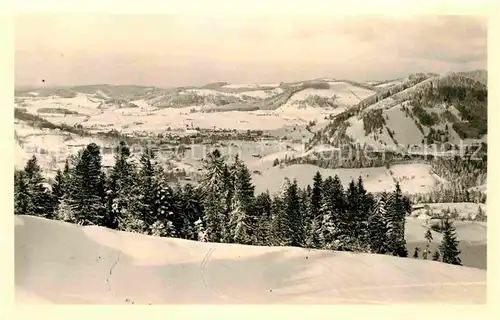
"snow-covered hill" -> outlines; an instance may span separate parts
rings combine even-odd
[[[253,131],[268,144],[282,147],[275,151],[263,150],[246,151],[251,143],[243,142],[240,155],[253,171],[258,190],[262,184],[272,190],[279,188],[285,176],[308,182],[319,167],[335,167],[333,163],[325,164],[308,160],[327,159],[319,154],[322,147],[345,146],[356,142],[376,150],[384,149],[409,151],[416,154],[442,155],[457,151],[443,148],[436,150],[425,145],[440,140],[453,144],[486,141],[486,105],[484,98],[486,72],[476,71],[468,73],[452,73],[445,75],[419,74],[393,80],[365,83],[327,78],[290,83],[232,84],[218,82],[199,87],[163,88],[132,86],[93,85],[62,88],[50,88],[17,90],[15,100],[16,109],[38,118],[30,123],[16,114],[15,128],[16,138],[16,167],[22,167],[33,154],[40,158],[42,167],[49,172],[61,166],[67,156],[93,140],[108,147],[108,142],[95,137],[98,133],[110,133],[137,137],[157,143],[159,135],[178,142],[181,136],[190,136],[182,140],[184,145],[191,144],[211,145],[212,131],[221,130],[243,133]],[[390,186],[401,177],[403,190],[413,193],[430,191],[436,185],[445,183],[419,164],[404,162],[405,174],[391,174],[385,168],[353,169],[342,169],[340,174],[355,178],[367,171],[377,172],[365,177],[376,192]],[[88,135],[69,134],[63,130],[39,129],[36,124],[41,118],[55,125],[62,125],[84,131]],[[273,168],[274,159],[282,160],[286,156],[298,161],[284,164],[293,166],[289,169]],[[300,150],[288,150],[284,138],[294,144],[309,142]],[[461,103],[445,103],[445,98],[463,95]],[[190,167],[199,166],[190,159],[180,159],[176,162],[189,162]],[[112,153],[104,156],[106,164],[112,161]],[[226,146],[233,142],[225,136]],[[295,165],[309,162],[309,167]],[[444,87],[436,93],[437,85]],[[385,165],[378,161],[377,166]]]
[[[366,97],[357,107],[356,111],[347,110],[343,114],[343,119],[339,118],[317,132],[309,144],[310,146],[326,143],[338,143],[347,139],[379,150],[383,149],[398,150],[402,148],[406,149],[410,146],[437,143],[445,143],[458,145],[461,141],[465,143],[475,143],[486,142],[487,110],[487,88],[484,82],[484,73],[478,72],[472,73],[452,73],[445,75],[422,75],[416,78],[410,78],[384,83],[374,87],[384,89],[376,95]]]
[[[285,179],[289,178],[290,180],[297,179],[299,186],[304,187],[313,182],[312,180],[315,173],[319,171],[323,177],[338,175],[344,186],[346,188],[350,181],[361,176],[364,182],[365,188],[370,192],[374,192],[391,191],[394,187],[396,181],[400,183],[403,192],[411,194],[428,192],[437,186],[443,183],[447,183],[432,173],[430,165],[422,164],[402,164],[392,166],[388,169],[384,167],[350,168],[323,169],[313,165],[307,164],[297,164],[282,168],[275,166],[253,177],[257,192],[263,192],[268,190],[272,193],[279,191]]]
[[[111,230],[100,227],[85,227],[29,216],[15,216],[15,303],[100,304],[272,304],[296,303],[317,304],[386,304],[409,303],[452,304],[463,303],[486,304],[486,270],[449,265],[438,262],[369,254],[324,251],[285,247],[265,247],[195,242],[181,239],[161,238]]]

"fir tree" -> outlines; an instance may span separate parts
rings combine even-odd
[[[319,171],[317,171],[313,179],[313,186],[311,191],[310,200],[310,219],[313,219],[319,216],[320,213],[319,213],[322,202],[322,198],[323,192],[322,190],[323,186],[323,180],[321,175]]]
[[[195,223],[195,228],[197,232],[197,240],[201,242],[208,242],[209,239],[208,238],[206,230],[203,222],[202,219],[198,219]]]
[[[254,212],[256,219],[256,231],[254,234],[254,244],[268,246],[272,244],[271,222],[272,212],[272,200],[269,192],[263,192],[255,198]]]
[[[423,258],[426,259],[427,259],[428,254],[430,251],[430,245],[433,239],[432,233],[430,229],[427,229],[426,233],[425,234],[425,238],[427,241],[426,247],[424,252],[423,254]]]
[[[44,186],[45,180],[43,176],[37,159],[34,154],[26,164],[24,170],[24,177],[27,189],[26,195],[28,195],[28,214],[42,217],[51,218],[53,214],[53,209],[50,196],[46,187]]]
[[[286,245],[293,246],[302,246],[304,242],[303,214],[300,210],[300,206],[299,191],[296,179],[290,185],[288,189],[286,190],[284,200],[286,228],[285,231],[285,239]]]
[[[233,209],[231,213],[231,219],[230,223],[233,234],[233,242],[245,244],[250,244],[255,237],[252,232],[255,231],[256,219],[254,215],[254,187],[251,181],[251,175],[247,167],[243,163],[237,162],[233,172],[235,177],[234,182],[235,191],[234,194],[234,198],[232,201]]]
[[[196,227],[196,221],[200,220],[203,216],[202,198],[199,192],[196,192],[195,188],[190,184],[186,184],[183,190],[182,211],[186,217],[187,223],[186,238],[192,240],[197,240],[198,236],[198,231]]]
[[[154,220],[160,222],[169,229],[169,237],[180,237],[180,230],[177,230],[176,225],[179,226],[180,225],[179,221],[176,221],[176,204],[177,200],[173,190],[163,179],[156,184],[156,189],[155,204],[154,206],[155,210],[152,214]]]
[[[64,176],[61,170],[57,170],[56,175],[53,182],[51,192],[52,207],[54,212],[56,211],[59,204],[59,201],[62,199],[66,192],[66,186],[64,180]]]
[[[343,188],[339,179],[336,175],[334,178],[330,177],[326,178],[323,184],[323,193],[321,201],[320,216],[314,220],[315,227],[314,225],[315,232],[313,232],[312,238],[314,247],[336,248],[337,245],[333,245],[332,241],[345,238],[345,235],[348,234],[348,225],[346,219],[346,201]],[[337,248],[342,250],[342,247]]]
[[[138,189],[136,173],[136,167],[131,163],[130,158],[131,154],[130,149],[125,142],[121,141],[115,151],[115,163],[110,172],[108,184],[109,190],[107,197],[107,206],[108,204],[107,214],[103,219],[103,224],[113,227],[118,224],[119,230],[131,230],[130,226],[123,225],[129,222],[135,225],[143,225],[135,220],[137,219],[145,223],[142,217],[136,216],[136,212],[141,210],[140,202],[137,200],[141,195]]]
[[[184,204],[184,200],[183,189],[178,182],[172,189],[172,195],[171,211],[172,213],[170,219],[176,232],[176,236],[180,238],[187,238],[190,231],[189,223],[188,218],[183,210]]]
[[[386,193],[382,193],[372,213],[368,219],[368,239],[370,247],[372,252],[382,254],[384,254],[391,250],[388,246],[387,234],[388,230],[387,226],[388,216],[386,207],[388,195]]]
[[[75,218],[78,224],[88,225],[86,224],[101,225],[106,212],[105,199],[105,177],[101,169],[101,162],[102,158],[100,152],[100,148],[95,143],[91,143],[82,151],[78,159],[73,173],[70,180],[70,190],[68,200],[75,213]]]
[[[388,234],[387,232],[388,240],[388,244],[390,248],[390,252],[394,255],[404,257],[408,255],[406,247],[405,232],[405,221],[406,213],[411,210],[411,207],[405,199],[401,191],[399,183],[396,183],[396,187],[389,197],[388,202]]]
[[[70,223],[77,223],[75,216],[75,210],[70,201],[68,201],[67,197],[63,196],[58,202],[55,212],[55,218],[58,220],[64,221]]]
[[[330,198],[331,204],[333,208],[332,215],[334,223],[338,223],[346,213],[347,205],[346,199],[343,187],[339,178],[336,174],[332,181],[330,194]]]
[[[155,158],[155,154],[150,149],[146,148],[141,154],[139,162],[139,173],[138,177],[139,183],[138,192],[138,196],[136,204],[136,209],[140,219],[144,221],[147,226],[152,226],[156,221],[158,213],[156,202],[156,194],[159,187],[159,179],[162,173],[155,170],[155,165],[153,162]]]
[[[30,202],[31,199],[26,181],[25,174],[23,170],[15,170],[14,177],[14,213],[17,215],[27,215],[31,210],[32,205]]]
[[[336,240],[335,237],[337,233],[337,229],[334,223],[333,218],[331,213],[322,215],[322,219],[320,223],[319,227],[316,231],[319,237],[319,242],[320,246],[319,247],[323,249],[337,249],[337,246],[334,241]]]
[[[175,236],[175,228],[172,222],[167,220],[165,223],[161,221],[157,220],[150,227],[150,234],[154,236],[165,237],[171,237]]]
[[[447,218],[444,221],[443,239],[441,244],[439,248],[442,258],[443,262],[456,265],[460,265],[462,264],[459,256],[461,252],[458,248],[458,241],[455,232],[455,228],[451,220]]]
[[[362,241],[366,242],[368,238],[368,219],[371,212],[373,208],[374,202],[373,197],[367,193],[364,187],[361,175],[358,179],[356,187],[357,193],[357,197],[358,201],[355,219],[355,237],[362,240]]]
[[[217,148],[207,156],[203,163],[203,171],[204,171],[199,189],[202,192],[204,200],[203,204],[204,210],[204,215],[203,219],[205,226],[206,239],[211,242],[219,242],[223,240],[227,233],[228,218],[226,209],[227,201],[226,197],[228,192],[225,190],[228,177],[226,176],[227,172],[227,167],[224,159]]]
[[[440,254],[438,250],[436,250],[433,255],[432,258],[433,261],[439,261],[440,259]]]
[[[357,187],[354,181],[355,180],[351,180],[347,189],[346,194],[346,210],[343,216],[340,217],[339,230],[340,228],[340,235],[344,240],[342,241],[350,242],[351,240],[356,238],[357,224],[358,209],[359,205],[358,202],[359,200]]]
[[[309,191],[306,190],[308,199],[307,200],[305,208],[306,216],[304,220],[304,225],[306,226],[307,238],[307,246],[312,247],[318,247],[319,243],[318,231],[320,230],[321,226],[321,218],[322,220],[321,208],[323,204],[323,180],[321,175],[319,171],[317,171],[313,178],[313,187],[308,186]]]
[[[279,195],[275,195],[272,200],[271,213],[271,241],[272,245],[277,246],[283,246],[288,244],[287,239],[289,232],[286,214],[285,207],[285,201]]]
[[[63,174],[61,170],[57,170],[56,173],[53,184],[52,185],[52,197],[57,201],[63,197],[65,189],[64,181],[64,177]]]
[[[417,258],[418,259],[419,257],[420,249],[417,245],[417,247],[415,247],[414,251],[413,258]]]
[[[320,215],[312,219],[308,231],[306,243],[307,247],[311,248],[315,248],[319,249],[324,247],[325,239],[328,238],[324,235],[325,230],[334,230],[332,229],[327,229],[328,225],[324,226],[323,223],[327,223],[332,222],[326,216],[322,215],[320,210]]]
[[[230,224],[231,217],[231,213],[233,209],[233,204],[235,189],[235,170],[237,165],[229,166],[226,162],[223,167],[222,182],[222,196],[223,202],[221,215],[220,219],[222,223],[221,242],[230,243],[234,241],[233,233]]]
[[[480,205],[478,203],[478,208],[477,213],[474,220],[483,222],[487,221],[487,217]]]

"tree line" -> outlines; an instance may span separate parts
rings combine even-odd
[[[168,237],[174,237],[200,241],[269,246],[291,246],[322,249],[377,253],[406,257],[405,216],[411,212],[411,202],[402,192],[397,182],[393,192],[385,192],[375,196],[365,190],[361,177],[344,188],[338,176],[323,178],[319,172],[315,174],[312,185],[300,189],[296,181],[286,179],[280,192],[271,195],[268,191],[256,195],[249,169],[237,156],[229,160],[216,149],[204,158],[201,182],[197,184],[168,184],[167,173],[157,161],[153,151],[145,149],[140,156],[139,161],[135,161],[126,142],[120,142],[115,151],[115,163],[107,172],[103,169],[100,147],[93,142],[66,160],[64,169],[58,170],[53,180],[48,184],[34,155],[28,162],[24,169],[15,171],[15,214],[32,215],[84,225],[96,225],[118,230]]]

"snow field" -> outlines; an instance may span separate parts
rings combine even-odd
[[[28,216],[15,216],[15,291],[16,303],[151,304],[277,304],[305,303],[326,304],[380,304],[411,303],[452,304],[461,303],[484,304],[486,300],[486,272],[479,269],[455,266],[437,262],[370,254],[357,254],[345,252],[332,252],[285,247],[264,247],[194,242],[180,239],[162,238],[109,230],[101,227],[84,227]]]
[[[298,164],[280,168],[279,166],[273,167],[264,172],[260,175],[253,175],[253,181],[256,186],[256,192],[262,192],[267,189],[272,193],[277,192],[280,188],[285,178],[288,177],[290,180],[297,179],[298,185],[302,187],[312,184],[312,180],[315,173],[319,171],[324,178],[331,176],[338,175],[345,188],[352,179],[357,180],[360,175],[363,180],[365,188],[370,192],[376,192],[389,191],[393,189],[396,181],[400,181],[401,191],[409,193],[415,193],[428,192],[441,182],[431,172],[431,166],[424,164],[409,164],[393,165],[388,170],[384,167],[356,168],[352,168],[323,169],[313,165],[305,164]]]

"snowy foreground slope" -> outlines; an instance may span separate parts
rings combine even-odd
[[[377,255],[322,251],[284,247],[264,247],[194,242],[180,239],[162,238],[109,230],[101,227],[85,227],[29,216],[15,216],[15,282],[17,303],[136,304],[249,304],[273,304],[302,303],[313,304],[336,303],[357,304],[424,303],[448,304],[453,303],[486,304],[486,270],[454,266],[436,262]]]

